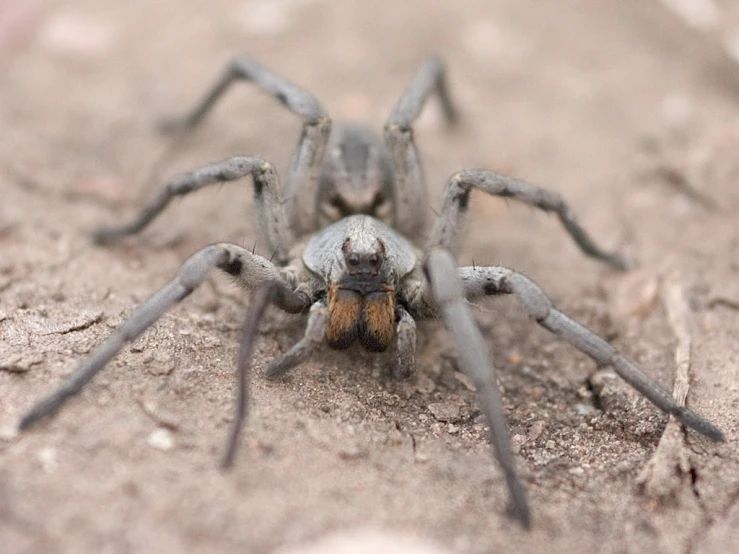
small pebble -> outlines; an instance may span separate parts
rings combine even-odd
[[[57,452],[55,448],[49,447],[45,447],[38,453],[38,458],[42,466],[44,471],[48,473],[52,473],[56,470],[58,465],[57,458]]]
[[[460,415],[460,405],[449,402],[442,402],[440,403],[432,403],[427,406],[429,410],[437,421],[444,422],[450,422],[459,419]]]
[[[534,441],[539,438],[539,437],[545,428],[546,424],[543,420],[538,420],[533,423],[529,429],[527,436],[527,441]]]
[[[169,375],[175,369],[175,362],[172,355],[165,351],[160,350],[156,350],[148,354],[147,354],[143,361],[143,364],[146,368],[147,373],[157,376]]]
[[[474,384],[471,379],[464,374],[460,372],[455,372],[454,377],[461,383],[470,391],[474,392],[477,390]]]
[[[514,434],[511,438],[511,449],[514,454],[519,454],[521,450],[522,446],[526,441],[526,437],[522,435],[518,434]]]
[[[425,375],[420,375],[417,381],[416,388],[420,393],[424,394],[428,394],[434,391],[436,387],[435,383],[432,379]]]
[[[175,443],[173,434],[168,430],[164,428],[157,428],[151,433],[147,439],[147,444],[151,447],[163,451],[169,451],[174,447]]]
[[[577,404],[575,407],[577,414],[583,416],[591,415],[597,411],[592,405],[581,404]]]

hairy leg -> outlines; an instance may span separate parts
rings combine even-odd
[[[231,467],[238,447],[242,426],[247,414],[248,404],[248,372],[254,345],[258,332],[261,319],[276,291],[276,287],[271,281],[253,290],[250,295],[249,306],[242,329],[237,367],[237,377],[238,381],[237,396],[234,418],[229,436],[225,453],[220,466],[225,469]]]

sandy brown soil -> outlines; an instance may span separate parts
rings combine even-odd
[[[657,3],[517,0],[425,1],[133,1],[6,2],[0,22],[0,539],[1,552],[350,552],[348,545],[405,552],[622,552],[739,553],[739,162],[739,70],[715,46],[711,36],[689,31]],[[149,230],[112,248],[95,247],[86,234],[92,227],[128,218],[169,175],[234,154],[261,154],[285,171],[300,121],[247,86],[233,92],[196,133],[179,142],[156,132],[156,120],[189,108],[233,54],[249,54],[313,91],[336,118],[356,118],[379,128],[419,61],[428,51],[443,54],[463,119],[458,129],[446,130],[432,105],[417,126],[434,208],[446,177],[459,168],[488,167],[545,185],[564,194],[597,239],[640,260],[639,270],[618,274],[582,256],[552,217],[476,194],[462,263],[502,263],[518,268],[542,284],[561,308],[608,338],[667,387],[676,379],[676,352],[692,341],[688,403],[724,429],[728,442],[717,446],[691,432],[660,441],[667,419],[634,391],[528,320],[512,300],[487,303],[476,313],[496,360],[520,470],[529,489],[535,524],[525,533],[505,515],[505,484],[490,455],[474,394],[455,368],[454,350],[440,326],[423,325],[419,339],[420,375],[408,384],[383,379],[370,361],[342,355],[323,355],[281,383],[265,382],[259,369],[301,336],[302,322],[271,316],[255,356],[251,412],[237,466],[227,474],[216,468],[233,410],[235,341],[244,311],[243,293],[216,276],[121,355],[54,419],[23,435],[14,432],[15,422],[34,400],[50,392],[141,301],[173,275],[181,261],[204,244],[225,239],[252,246],[255,238],[248,184],[229,186],[177,202]],[[682,298],[689,309],[682,320],[668,317]],[[656,452],[654,477],[637,484]]]

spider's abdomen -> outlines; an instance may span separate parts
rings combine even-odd
[[[346,123],[334,126],[327,147],[320,174],[320,191],[318,201],[318,219],[322,226],[350,215],[359,214],[367,214],[389,223],[392,217],[392,184],[393,176],[390,156],[382,139],[370,129],[358,125]]]
[[[394,290],[386,290],[370,292],[364,295],[354,290],[342,288],[334,284],[329,291],[329,319],[326,337],[328,345],[335,349],[346,349],[357,340],[368,351],[381,352],[387,348],[394,335],[394,325],[395,299]]]

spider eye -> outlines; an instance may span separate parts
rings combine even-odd
[[[359,264],[359,258],[358,254],[354,253],[352,253],[347,256],[346,260],[349,265],[355,266]]]
[[[370,255],[369,260],[369,261],[372,266],[377,266],[380,260],[379,261],[379,256],[375,253],[374,253]]]

